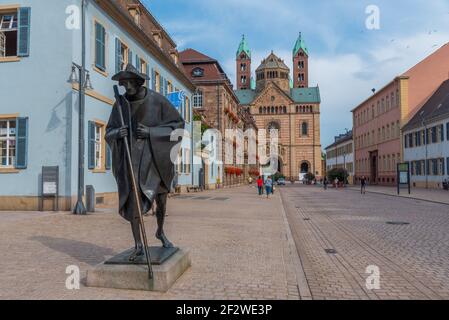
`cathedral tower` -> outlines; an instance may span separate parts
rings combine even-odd
[[[300,32],[299,36],[295,44],[293,51],[293,78],[294,88],[308,88],[309,84],[308,65],[308,61],[309,55],[308,50]]]
[[[244,35],[243,34],[236,56],[236,86],[238,90],[242,90],[251,89],[251,53],[248,45]]]

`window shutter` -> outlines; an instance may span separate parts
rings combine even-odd
[[[136,55],[136,65],[135,63],[136,68],[140,73],[141,71],[141,66],[140,59],[138,55]]]
[[[164,80],[164,96],[167,96],[168,94],[168,82],[165,78]]]
[[[111,170],[112,164],[112,155],[111,150],[108,144],[106,144],[106,154],[105,169],[107,170]]]
[[[96,40],[95,55],[95,62],[96,66],[102,70],[105,70],[105,30],[103,26],[98,23],[95,23],[95,34]]]
[[[147,87],[150,88],[150,80],[151,82],[150,73],[150,69],[148,64],[146,64],[146,74],[149,80],[147,80]]]
[[[444,140],[444,126],[442,123],[440,126],[441,141],[442,143]]]
[[[152,77],[151,75],[152,81],[152,90],[155,90],[156,88],[156,82],[155,71],[156,70],[152,69]]]
[[[129,48],[128,53],[128,64],[134,65],[133,64],[133,53]]]
[[[117,37],[116,40],[116,73],[117,73],[121,71],[121,43],[119,39]]]
[[[95,169],[95,123],[91,121],[89,121],[88,126],[88,169],[92,170]]]
[[[27,169],[28,134],[28,118],[17,118],[16,123],[16,150],[15,169]]]
[[[163,95],[164,93],[164,79],[161,75],[160,77],[160,82],[159,89],[159,93]]]
[[[17,45],[18,51],[17,56],[22,57],[29,56],[30,50],[30,32],[31,24],[30,26],[31,12],[31,7],[23,7],[19,9],[18,20],[18,30]]]

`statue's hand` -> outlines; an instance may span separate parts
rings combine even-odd
[[[123,139],[127,137],[128,137],[128,126],[125,126],[123,127],[119,129],[118,128],[118,133],[117,135],[118,139]]]
[[[139,123],[137,127],[136,133],[137,137],[137,138],[142,139],[146,139],[150,138],[150,128],[146,126]]]

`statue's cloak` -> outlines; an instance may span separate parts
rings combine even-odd
[[[144,99],[123,104],[122,111],[125,124],[131,128],[128,138],[136,181],[138,185],[143,204],[143,211],[149,211],[158,188],[151,182],[152,176],[156,170],[160,178],[162,187],[166,190],[170,190],[175,173],[174,164],[171,159],[170,154],[178,155],[181,138],[171,142],[171,137],[173,130],[185,128],[185,123],[180,114],[175,108],[164,96],[149,89],[145,88],[147,92]],[[112,170],[118,186],[119,204],[119,214],[129,221],[137,213],[125,212],[126,204],[129,198],[133,197],[129,166],[127,160],[124,139],[118,139],[106,138],[111,149],[112,159]],[[117,102],[115,102],[106,130],[106,136],[111,131],[122,127]],[[150,128],[150,139],[136,139],[136,127],[140,123]]]

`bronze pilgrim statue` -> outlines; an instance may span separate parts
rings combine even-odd
[[[147,76],[141,73],[131,65],[127,65],[124,70],[113,76],[112,80],[116,81],[126,89],[126,93],[120,97],[116,91],[116,102],[113,108],[106,130],[106,140],[111,149],[112,157],[112,170],[118,186],[119,204],[119,212],[122,217],[130,222],[135,244],[135,249],[129,257],[129,261],[133,261],[146,253],[146,239],[142,239],[142,234],[146,236],[144,232],[142,215],[151,210],[154,201],[157,205],[156,215],[157,225],[156,238],[160,240],[164,248],[172,248],[173,246],[164,233],[164,220],[166,212],[167,197],[175,175],[174,164],[170,157],[171,153],[178,154],[173,148],[179,148],[179,141],[171,141],[172,131],[178,129],[184,129],[185,123],[180,114],[172,104],[162,95],[144,86]],[[136,199],[140,199],[140,205]]]

